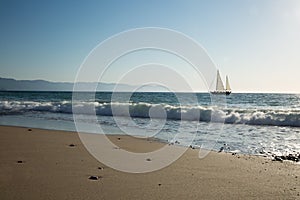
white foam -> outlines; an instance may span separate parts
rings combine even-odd
[[[228,108],[224,109],[210,106],[184,106],[165,104],[135,103],[125,103],[115,102],[111,103],[107,102],[80,102],[74,105],[79,113],[84,114],[95,114],[105,116],[128,116],[128,110],[131,117],[150,118],[150,109],[155,110],[156,107],[160,111],[152,113],[151,117],[156,118],[164,118],[176,120],[204,121],[207,122],[211,121],[213,115],[214,122],[224,122],[230,124],[268,125],[279,126],[289,126],[300,127],[300,110],[283,110],[251,109],[232,109]],[[0,114],[21,114],[27,112],[47,112],[72,114],[72,101],[50,102],[20,101],[0,101]],[[200,114],[200,120],[199,117],[199,112]]]

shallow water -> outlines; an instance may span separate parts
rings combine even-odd
[[[72,105],[72,92],[0,92],[0,125],[27,126],[39,128],[76,131],[73,114],[74,108],[76,109],[76,120],[86,132],[97,132],[95,126],[101,127],[103,133],[110,134],[127,134],[138,135],[142,137],[155,137],[172,142],[176,141],[182,145],[189,145],[218,150],[226,143],[227,150],[250,154],[284,154],[300,152],[300,96],[296,94],[233,94],[226,97],[226,102],[212,104],[210,95],[206,93],[194,94],[181,93],[177,94],[167,93],[136,93],[132,95],[128,93],[105,93],[98,92],[93,100],[93,94],[82,93],[83,98]]]

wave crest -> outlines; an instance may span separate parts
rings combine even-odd
[[[285,110],[251,109],[244,109],[224,108],[208,106],[184,106],[165,104],[135,103],[103,102],[80,102],[73,105],[76,109],[76,113],[85,114],[93,114],[95,113],[100,116],[128,116],[128,110],[131,117],[148,118],[152,117],[155,118],[165,118],[173,120],[185,120],[209,122],[211,121],[213,115],[214,122],[224,122],[230,124],[268,125],[275,126],[285,126],[300,127],[300,110]],[[0,114],[4,115],[15,114],[20,114],[28,112],[48,112],[72,114],[72,101],[50,102],[20,101],[0,101]]]

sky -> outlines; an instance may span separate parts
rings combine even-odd
[[[204,47],[216,66],[220,71],[223,79],[229,74],[232,89],[236,92],[300,92],[300,36],[300,1],[296,0],[178,0],[154,0],[150,1],[142,0],[131,0],[81,1],[77,0],[71,1],[48,1],[40,0],[32,1],[0,0],[0,77],[30,80],[35,79],[63,82],[71,82],[75,80],[78,69],[89,54],[99,43],[116,34],[130,29],[146,27],[160,27],[178,31],[192,38]],[[113,82],[117,81],[113,74],[122,74],[123,67],[129,63],[130,56],[122,63],[120,59],[114,67],[114,71],[103,78],[104,82]],[[164,59],[169,58],[168,65],[176,64],[176,57],[160,55]],[[138,58],[147,56],[147,52],[142,55],[136,54]],[[184,69],[188,66],[183,64],[179,68]],[[130,79],[129,83],[134,84],[135,80]],[[153,58],[155,53],[148,56]],[[163,78],[165,74],[157,77]],[[88,76],[85,81],[90,81]]]

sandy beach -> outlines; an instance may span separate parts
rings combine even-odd
[[[178,160],[171,165],[161,170],[155,172],[142,174],[132,174],[120,172],[105,166],[90,155],[82,144],[77,133],[69,132],[17,127],[0,126],[0,154],[1,158],[0,165],[0,199],[4,200],[9,199],[126,199],[300,199],[300,165],[288,162],[279,163],[266,158],[246,155],[233,155],[229,153],[222,153],[212,152],[203,159],[198,159],[198,149],[190,149]],[[121,148],[127,149],[138,152],[145,152],[162,147],[164,144],[157,141],[114,135],[109,138]],[[90,180],[89,176],[98,176],[99,180]]]

